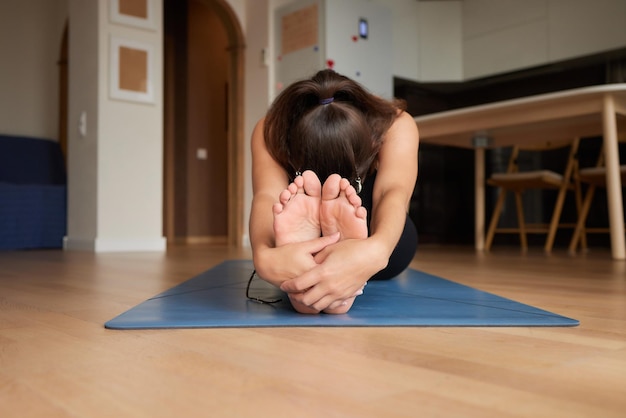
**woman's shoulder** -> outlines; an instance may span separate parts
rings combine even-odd
[[[265,122],[265,116],[262,116],[256,123],[253,129],[252,133],[253,137],[259,136],[262,137],[264,136]]]
[[[255,132],[257,130],[261,130],[261,132],[264,128],[265,122],[265,116],[262,116],[256,123],[254,128]]]
[[[406,110],[398,109],[397,114],[396,121],[401,120],[407,122],[405,121],[410,121],[413,123],[415,123],[414,117],[410,115]]]
[[[259,119],[253,129],[251,137],[251,141],[254,149],[255,145],[262,145],[264,148],[265,140],[264,128],[265,122],[265,117],[261,117],[263,118]]]
[[[398,114],[387,133],[393,135],[397,133],[410,134],[418,135],[418,128],[416,123],[413,117],[407,112],[403,110],[398,110]]]

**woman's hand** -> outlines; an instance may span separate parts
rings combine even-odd
[[[288,244],[273,248],[266,248],[255,253],[254,264],[259,277],[277,287],[287,280],[300,276],[317,266],[316,256],[328,246],[336,243],[339,239],[340,235],[339,233],[304,242]]]
[[[335,308],[339,306],[345,301],[358,295],[369,278],[385,267],[388,261],[388,254],[379,250],[375,241],[368,239],[356,239],[352,240],[346,240],[327,246],[314,257],[316,264],[309,270],[289,280],[284,281],[280,286],[281,290],[287,292],[292,300],[296,300],[300,304],[317,311],[322,311],[328,308]]]

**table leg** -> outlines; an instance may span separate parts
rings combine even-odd
[[[485,238],[485,174],[485,148],[476,148],[475,151],[475,227],[475,249],[480,251],[484,250]]]
[[[606,173],[607,200],[609,215],[611,243],[612,255],[614,259],[621,260],[626,259],[626,255],[624,229],[624,215],[622,199],[622,188],[619,170],[619,155],[617,135],[617,128],[614,98],[609,94],[605,94],[603,104],[603,136],[605,157]]]

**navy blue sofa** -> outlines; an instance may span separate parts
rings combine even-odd
[[[4,135],[0,135],[0,250],[14,250],[44,248],[62,248],[67,226],[67,180],[64,159],[59,144],[54,141],[44,139]]]

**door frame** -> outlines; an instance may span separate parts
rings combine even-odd
[[[229,77],[227,100],[228,123],[227,142],[228,163],[227,167],[227,208],[228,212],[227,245],[241,247],[243,242],[244,158],[244,114],[243,110],[244,90],[244,53],[245,45],[243,32],[236,15],[226,0],[200,0],[214,11],[223,24],[228,37]],[[175,242],[175,197],[174,186],[175,164],[171,151],[174,147],[174,136],[164,132],[164,223],[164,235],[169,243]]]

